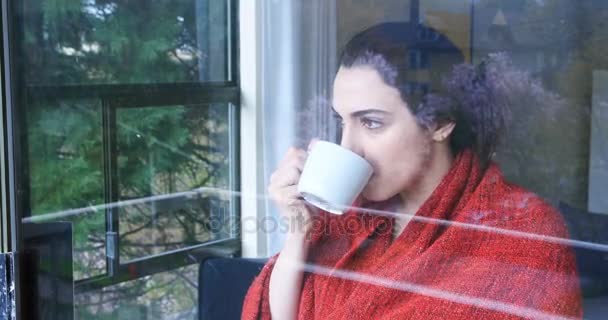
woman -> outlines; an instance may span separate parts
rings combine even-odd
[[[343,126],[341,145],[359,154],[373,164],[374,174],[355,205],[361,208],[339,216],[317,211],[303,202],[296,187],[306,156],[306,151],[292,148],[271,178],[269,193],[285,217],[303,216],[309,223],[291,231],[280,254],[271,258],[248,291],[242,315],[245,319],[407,319],[413,318],[486,319],[581,317],[581,301],[573,254],[559,238],[567,238],[566,227],[555,210],[532,193],[505,181],[499,168],[491,159],[506,121],[509,97],[502,77],[507,63],[498,55],[476,68],[463,64],[456,67],[439,90],[440,74],[433,68],[442,69],[463,58],[444,37],[419,37],[433,31],[420,26],[403,23],[385,23],[370,28],[357,35],[346,45],[334,83],[333,107]]]

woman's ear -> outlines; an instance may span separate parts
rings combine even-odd
[[[453,131],[455,127],[456,123],[451,121],[437,126],[434,130],[432,136],[433,140],[437,142],[441,142],[447,140],[447,139]]]

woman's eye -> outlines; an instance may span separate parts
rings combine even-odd
[[[381,127],[382,125],[383,124],[379,121],[368,119],[363,118],[361,121],[363,125],[364,126],[369,129],[377,129]]]

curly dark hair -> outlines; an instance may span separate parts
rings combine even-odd
[[[509,117],[509,102],[508,90],[501,79],[504,69],[511,66],[504,55],[492,55],[476,66],[464,62],[463,54],[449,39],[434,30],[423,25],[401,22],[390,22],[373,26],[357,34],[348,42],[343,50],[340,60],[340,67],[369,66],[378,71],[385,83],[399,90],[401,97],[415,116],[419,125],[427,129],[450,122],[457,124],[450,138],[451,151],[455,155],[464,150],[469,148],[475,151],[484,166],[488,164],[499,143]]]

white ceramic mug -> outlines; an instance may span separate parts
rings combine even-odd
[[[373,172],[372,166],[364,159],[355,153],[339,145],[325,141],[318,141],[311,148],[298,184],[298,191],[306,201],[323,210],[336,214],[342,214],[348,206],[352,205],[369,180]]]

